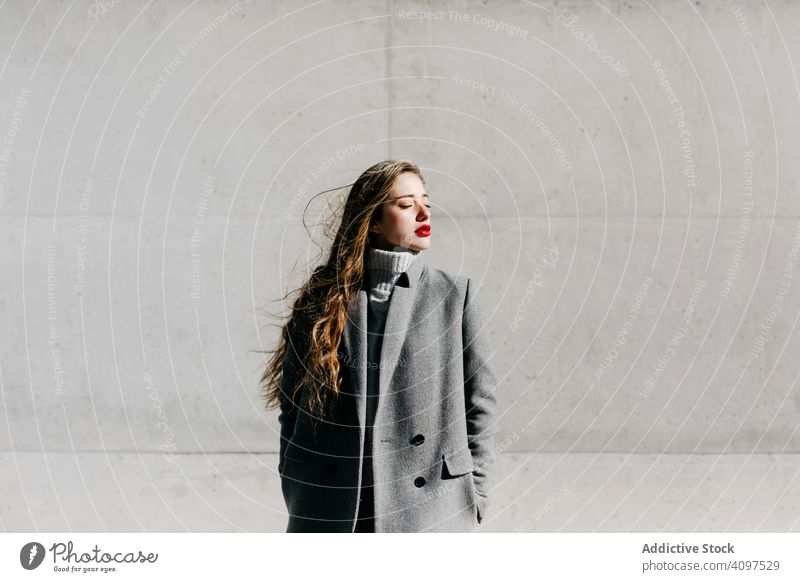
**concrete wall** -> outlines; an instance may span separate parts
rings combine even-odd
[[[491,505],[482,531],[800,531],[800,390],[797,385],[800,219],[800,85],[800,43],[791,23],[800,21],[800,5],[789,0],[725,2],[438,2],[435,13],[423,2],[121,2],[5,2],[0,17],[0,254],[2,262],[0,361],[0,528],[5,531],[284,531],[286,516],[277,475],[277,413],[262,410],[257,383],[262,360],[254,350],[274,347],[277,332],[255,313],[300,280],[289,271],[296,258],[317,253],[301,223],[304,206],[321,189],[347,184],[371,163],[388,158],[413,158],[424,168],[436,226],[428,264],[476,279],[490,316],[501,413]],[[313,202],[305,218],[312,225],[324,216],[330,196]]]

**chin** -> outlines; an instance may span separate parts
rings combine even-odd
[[[414,251],[420,251],[428,249],[430,246],[430,237],[418,237],[415,235],[413,235],[413,239],[405,244],[395,245],[396,247],[408,249]]]

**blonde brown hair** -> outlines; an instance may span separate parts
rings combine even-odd
[[[323,417],[329,410],[329,404],[338,400],[341,384],[338,355],[341,337],[347,320],[347,307],[351,298],[361,287],[363,276],[363,257],[368,240],[370,223],[380,220],[382,205],[389,197],[395,181],[402,172],[413,172],[425,183],[418,166],[410,161],[386,160],[373,165],[361,174],[351,187],[345,203],[341,220],[325,263],[315,269],[309,279],[298,289],[299,295],[292,306],[288,321],[282,327],[278,348],[272,352],[261,378],[262,395],[267,409],[279,407],[282,389],[289,390],[284,396],[297,406],[304,387],[309,411],[315,416]],[[283,387],[283,365],[289,341],[299,358],[298,377],[294,386]]]

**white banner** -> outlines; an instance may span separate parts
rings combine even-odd
[[[2,535],[1,581],[34,580],[163,580],[225,578],[238,582],[286,576],[306,580],[316,577],[327,582],[363,580],[408,580],[411,574],[419,580],[460,575],[489,580],[700,580],[799,581],[798,554],[800,534],[512,534],[394,534],[372,535],[324,534],[103,534],[13,533]]]

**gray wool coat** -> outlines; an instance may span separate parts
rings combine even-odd
[[[379,366],[380,394],[373,432],[374,510],[376,532],[470,532],[484,519],[488,504],[489,469],[494,460],[496,401],[496,376],[491,365],[488,329],[472,282],[465,276],[454,276],[425,264],[420,253],[406,272],[399,277],[390,296]],[[364,424],[366,411],[368,290],[363,286],[348,306],[348,318],[338,355],[343,386],[333,414],[324,418],[312,417],[303,399],[298,407],[289,400],[290,390],[303,367],[297,355],[309,334],[308,324],[292,328],[283,370],[284,378],[279,418],[280,430],[279,470],[284,498],[289,515],[287,532],[354,532],[358,509],[364,449]]]

